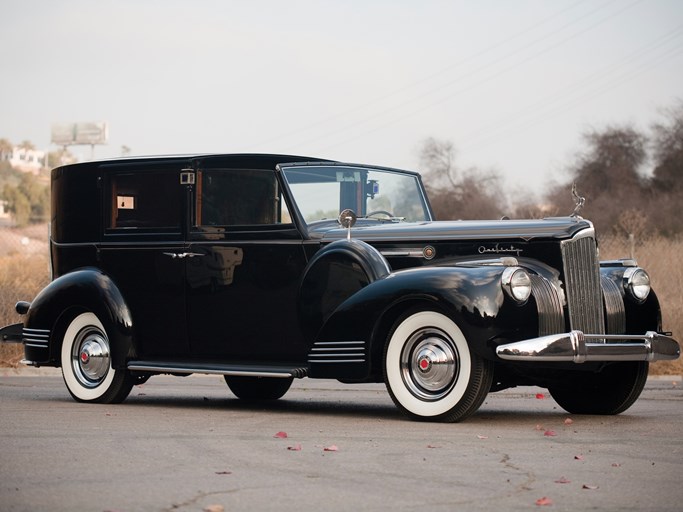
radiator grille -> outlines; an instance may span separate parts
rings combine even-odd
[[[602,294],[600,282],[599,264],[595,239],[591,236],[584,236],[579,238],[562,242],[562,252],[567,300],[571,329],[580,330],[587,334],[605,334]]]

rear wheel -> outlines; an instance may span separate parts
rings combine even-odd
[[[568,371],[564,377],[564,383],[559,386],[548,387],[550,394],[561,407],[567,411],[574,414],[614,415],[625,411],[636,401],[642,391],[647,379],[649,364],[645,362],[621,362],[606,366],[600,373],[590,373],[573,371]]]
[[[384,375],[387,388],[397,407],[415,419],[450,422],[461,421],[475,412],[483,402],[491,386],[492,378],[492,363],[471,352],[464,336],[456,324],[446,316],[434,310],[409,312],[397,321],[388,338],[384,354]]]
[[[130,392],[134,383],[134,379],[126,369],[113,369],[111,362],[111,356],[109,340],[104,327],[96,315],[89,312],[80,314],[71,321],[66,330],[63,338],[61,352],[61,363],[63,378],[69,392],[75,400],[82,402],[109,403],[118,403],[124,400]]]
[[[229,388],[234,395],[243,400],[275,400],[284,396],[291,386],[293,379],[289,378],[248,377],[224,375],[224,378]]]

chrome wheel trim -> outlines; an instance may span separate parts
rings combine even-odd
[[[96,315],[90,312],[80,314],[72,320],[68,326],[64,335],[60,355],[60,359],[64,381],[69,391],[75,399],[85,402],[97,401],[111,389],[117,372],[111,366],[111,357],[108,358],[109,362],[106,373],[99,381],[88,381],[88,386],[82,382],[83,375],[78,364],[74,364],[74,354],[80,354],[83,339],[82,334],[87,332],[100,334],[107,343],[107,351],[109,351],[109,341],[104,327]]]
[[[79,332],[73,345],[71,361],[74,375],[80,384],[88,388],[93,388],[98,386],[106,377],[110,367],[110,356],[109,345],[105,334],[97,328],[93,326],[89,326]]]
[[[403,381],[411,393],[422,400],[429,401],[439,400],[449,393],[457,380],[459,371],[458,351],[453,341],[444,331],[434,328],[425,328],[417,331],[408,339],[402,349],[400,362]]]
[[[389,339],[385,351],[384,364],[385,382],[394,401],[408,412],[418,417],[429,418],[449,413],[465,398],[472,373],[472,359],[467,341],[462,332],[454,322],[444,315],[430,310],[416,312],[403,320],[396,327]],[[435,330],[445,333],[456,349],[458,368],[454,376],[452,385],[443,387],[439,399],[432,392],[430,401],[420,398],[407,385],[401,365],[401,359],[407,341],[417,332],[423,332],[428,329]]]

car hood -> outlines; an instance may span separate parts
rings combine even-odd
[[[383,223],[359,218],[357,225],[351,231],[351,237],[367,241],[421,241],[444,240],[521,240],[528,241],[534,239],[569,239],[582,230],[593,227],[590,222],[579,217],[552,218],[527,220],[473,221],[444,221]],[[309,227],[309,235],[324,242],[331,241],[347,237],[347,230],[342,228],[336,223],[329,222]]]

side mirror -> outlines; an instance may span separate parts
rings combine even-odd
[[[349,209],[345,209],[339,214],[338,221],[342,227],[347,229],[347,239],[351,239],[351,229],[356,223],[357,219],[357,215],[353,210]]]

